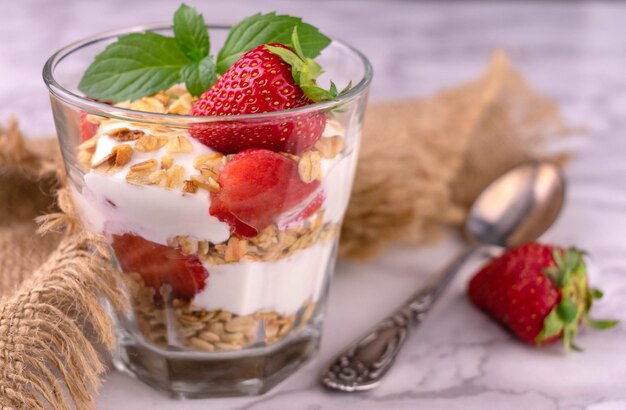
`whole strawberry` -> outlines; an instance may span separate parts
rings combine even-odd
[[[293,49],[281,44],[269,44],[259,46],[247,52],[224,73],[214,85],[194,102],[190,114],[197,116],[235,116],[243,114],[256,114],[287,110],[305,106],[317,101],[332,99],[337,96],[335,86],[331,85],[331,91],[322,90],[315,83],[315,78],[321,74],[321,68],[312,60],[303,56],[296,33],[294,30]],[[311,149],[323,132],[326,122],[326,115],[321,111],[305,113],[290,113],[272,118],[257,119],[244,121],[235,119],[218,122],[199,124],[190,130],[191,135],[214,150],[227,154],[235,153],[252,148],[261,148],[279,152],[297,154]]]
[[[567,249],[536,243],[531,243],[509,250],[488,263],[470,281],[468,291],[469,297],[473,303],[513,332],[520,339],[531,344],[545,344],[561,339],[566,349],[577,348],[573,343],[580,323],[596,328],[607,328],[615,325],[616,321],[593,321],[587,315],[594,299],[602,296],[602,292],[588,287],[586,268],[582,252],[574,248]]]

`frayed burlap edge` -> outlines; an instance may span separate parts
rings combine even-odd
[[[63,235],[58,247],[32,277],[24,282],[13,296],[0,299],[0,406],[1,410],[18,409],[94,409],[93,393],[100,385],[100,375],[106,371],[96,349],[97,345],[88,338],[93,334],[108,350],[113,347],[115,340],[112,321],[101,300],[105,298],[114,310],[124,310],[128,308],[126,299],[119,290],[123,285],[121,276],[111,265],[109,259],[110,255],[104,239],[82,230],[73,216],[71,204],[67,190],[63,189],[58,194],[59,207],[66,213],[51,214],[39,218],[41,233],[62,230]]]
[[[6,129],[2,129],[3,138],[0,142],[0,165],[5,169],[9,169],[13,172],[31,178],[42,178],[56,173],[58,166],[56,150],[51,150],[51,141],[39,140],[29,144],[22,136],[18,127],[18,120],[13,117],[8,119]]]

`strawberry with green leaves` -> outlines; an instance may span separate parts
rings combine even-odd
[[[550,343],[560,339],[567,350],[578,349],[573,341],[581,323],[590,327],[602,329],[614,326],[616,321],[597,321],[589,318],[588,313],[594,300],[602,296],[601,292],[588,286],[586,265],[581,251],[574,248],[564,249],[554,246],[535,243],[530,243],[507,251],[487,264],[471,279],[468,289],[469,298],[477,306],[506,327],[522,341],[538,345]]]
[[[313,89],[315,76],[319,74],[319,67],[312,61],[332,41],[316,28],[296,17],[272,13],[252,15],[232,27],[221,49],[215,58],[210,54],[211,43],[203,16],[194,9],[184,4],[174,13],[173,26],[173,37],[150,31],[133,33],[122,36],[99,53],[84,74],[78,88],[90,98],[115,103],[136,99],[154,94],[183,82],[192,96],[199,96],[211,88],[218,79],[218,75],[222,75],[245,54],[256,47],[270,44],[291,45],[297,53],[291,53],[315,71],[311,73],[292,57],[286,62],[293,67],[298,66],[303,75],[294,79],[314,102],[324,98],[332,98],[333,92]],[[297,32],[298,42],[294,45],[294,32]]]
[[[279,111],[306,106],[314,102],[334,98],[333,94],[320,89],[315,84],[314,78],[322,71],[317,64],[303,55],[296,32],[294,32],[293,41],[295,52],[285,45],[277,44],[261,45],[246,53],[206,92],[194,104],[190,114],[202,116],[222,116],[246,114],[255,114]],[[326,115],[320,112],[313,112],[256,121],[232,121],[202,124],[193,128],[190,133],[197,139],[213,149],[226,154],[234,153],[251,148],[263,148],[278,152],[287,152],[295,154],[311,149],[321,136],[326,123]]]

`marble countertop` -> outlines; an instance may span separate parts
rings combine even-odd
[[[371,95],[374,100],[416,97],[479,74],[493,48],[503,48],[537,88],[557,99],[570,123],[587,126],[590,136],[577,145],[578,154],[566,171],[569,182],[568,200],[561,219],[543,238],[561,244],[575,244],[593,253],[592,281],[607,290],[605,298],[595,309],[596,316],[626,319],[621,298],[626,298],[626,142],[626,44],[626,4],[571,2],[509,2],[497,4],[493,2],[327,1],[204,2],[187,1],[199,7],[210,21],[231,22],[257,11],[275,10],[302,16],[330,35],[349,41],[371,58],[376,73]],[[369,393],[349,395],[325,392],[316,381],[322,365],[441,269],[463,246],[452,237],[434,246],[420,249],[396,247],[367,264],[340,262],[331,289],[324,339],[318,357],[265,396],[180,402],[166,399],[130,377],[110,372],[97,399],[98,409],[252,409],[256,410],[373,409],[568,409],[616,410],[626,408],[626,327],[622,325],[601,335],[583,331],[578,341],[585,353],[563,355],[558,346],[539,349],[519,344],[470,305],[464,294],[467,277],[480,260],[473,260],[440,301],[419,331],[413,334],[393,371],[379,389]],[[60,46],[95,32],[144,22],[167,21],[176,5],[170,1],[43,1],[0,1],[0,122],[15,114],[21,118],[23,128],[34,136],[52,134],[53,126],[40,70],[46,58]]]

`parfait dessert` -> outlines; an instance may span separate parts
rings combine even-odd
[[[274,385],[315,352],[319,340],[323,305],[343,215],[347,206],[356,164],[362,114],[370,70],[362,56],[342,44],[336,44],[299,19],[271,14],[253,16],[232,27],[216,59],[209,55],[209,40],[201,14],[183,5],[174,16],[173,38],[150,31],[119,36],[94,59],[77,87],[90,99],[82,98],[83,106],[62,98],[51,85],[54,109],[76,209],[87,229],[104,236],[111,247],[114,262],[125,275],[132,312],[116,316],[121,338],[115,364],[172,395],[189,397],[260,393]],[[349,81],[341,93],[331,80],[326,90],[319,86],[322,67],[312,59],[325,49],[339,79]],[[177,73],[169,73],[174,58],[184,59]]]

